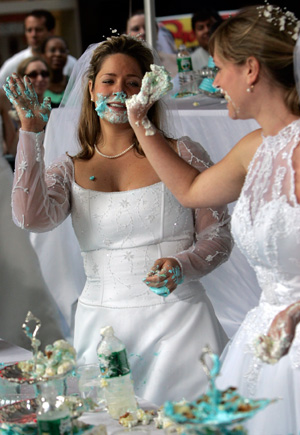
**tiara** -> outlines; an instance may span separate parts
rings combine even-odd
[[[279,26],[279,31],[283,31],[287,30],[287,33],[290,34],[292,39],[296,41],[298,40],[300,29],[300,21],[296,17],[293,12],[287,10],[283,10],[278,6],[271,5],[266,2],[265,5],[257,7],[259,17],[264,17],[268,23],[271,23],[275,26]]]

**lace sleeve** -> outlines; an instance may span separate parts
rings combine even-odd
[[[13,219],[16,225],[34,232],[42,232],[51,230],[57,226],[67,217],[70,212],[70,197],[71,181],[73,177],[73,165],[71,159],[64,155],[45,170],[44,159],[44,150],[43,145],[44,133],[33,133],[20,130],[18,149],[15,164],[15,169],[14,182],[12,194],[12,199]]]
[[[233,241],[230,230],[230,217],[226,206],[215,208],[203,208],[194,210],[195,231],[194,242],[190,248],[173,256],[179,261],[185,282],[188,280],[196,280],[209,273],[228,259],[233,247]],[[187,137],[178,140],[178,150],[181,157],[201,172],[213,164],[208,154],[201,145],[193,141]]]

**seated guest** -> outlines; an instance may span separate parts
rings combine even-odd
[[[193,52],[191,56],[192,58],[193,70],[199,70],[206,66],[207,66],[209,58],[208,45],[209,39],[211,34],[217,23],[221,23],[222,19],[218,13],[212,9],[202,8],[193,14],[191,22],[193,31],[197,40],[198,46]]]

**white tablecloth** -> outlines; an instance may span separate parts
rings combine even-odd
[[[203,146],[215,163],[221,160],[242,137],[260,127],[255,120],[232,120],[228,115],[225,100],[217,98],[213,98],[199,95],[200,96],[177,99],[166,99],[165,101],[169,108],[169,125],[173,126],[177,137],[186,135]],[[214,306],[217,315],[229,337],[233,336],[248,311],[256,305],[261,292],[254,272],[239,249],[235,246],[228,261],[207,276],[201,279]],[[233,209],[234,202],[228,206],[231,213]]]

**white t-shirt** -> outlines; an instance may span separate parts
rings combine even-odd
[[[17,53],[5,61],[2,66],[0,70],[0,86],[2,87],[5,82],[7,77],[11,75],[14,72],[16,72],[20,62],[29,57],[33,56],[32,49],[29,47]],[[64,74],[69,77],[75,64],[77,59],[69,54],[68,57],[67,62],[64,68]]]

